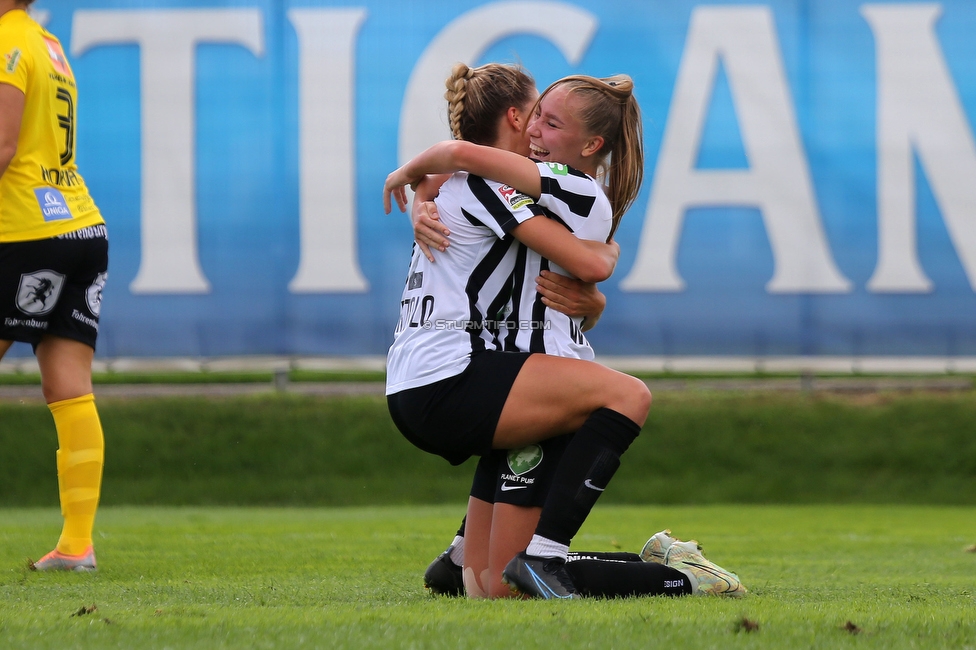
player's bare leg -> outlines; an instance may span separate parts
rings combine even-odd
[[[651,395],[644,382],[595,363],[536,354],[528,359],[514,382],[498,423],[493,444],[496,448],[516,448],[564,433],[575,432],[562,457],[534,534],[525,551],[518,554],[503,570],[503,581],[522,594],[545,598],[575,598],[578,594],[565,568],[570,542],[619,467],[620,458],[640,432],[651,405]]]
[[[36,352],[41,371],[43,393],[54,418],[59,442],[57,457],[59,489],[64,526],[56,548],[31,566],[36,570],[61,570],[90,571],[96,568],[92,539],[92,531],[99,498],[104,458],[104,439],[92,392],[91,367],[94,350],[83,343],[55,336],[45,336],[37,347]]]

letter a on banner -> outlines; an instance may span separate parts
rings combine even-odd
[[[626,291],[681,291],[685,287],[676,267],[677,248],[685,212],[692,207],[719,206],[753,206],[761,209],[774,257],[774,275],[765,288],[774,293],[798,293],[847,292],[852,284],[838,271],[828,247],[796,121],[770,9],[765,7],[699,7],[694,10],[671,104],[635,265],[620,286]],[[721,56],[726,71],[750,169],[743,171],[696,170],[695,163]]]

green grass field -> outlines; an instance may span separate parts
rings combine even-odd
[[[449,542],[461,513],[461,506],[294,509],[107,507],[100,511],[96,536],[100,567],[98,574],[38,574],[27,571],[25,557],[45,553],[56,539],[60,520],[56,509],[3,509],[0,518],[0,648],[544,648],[976,648],[976,554],[963,550],[976,541],[976,507],[918,506],[714,506],[651,507],[599,505],[573,544],[576,549],[637,550],[651,533],[668,526],[679,536],[699,538],[709,558],[738,573],[752,592],[742,600],[691,597],[562,602],[471,601],[430,597],[420,585],[423,568]],[[759,627],[747,632],[743,619]]]
[[[0,620],[0,648],[594,648],[976,648],[976,553],[964,551],[976,541],[976,392],[837,394],[717,393],[690,391],[657,395],[650,417],[609,489],[573,544],[580,550],[638,550],[650,534],[668,526],[680,537],[698,537],[710,558],[739,574],[752,593],[741,601],[700,598],[562,602],[481,602],[429,597],[420,584],[425,565],[453,538],[470,481],[471,463],[455,468],[410,447],[391,425],[384,400],[374,397],[331,398],[278,394],[212,399],[99,399],[106,436],[106,470],[95,540],[101,568],[97,575],[30,573],[25,562],[50,550],[60,529],[53,455],[56,443],[50,414],[44,404],[0,402]]]

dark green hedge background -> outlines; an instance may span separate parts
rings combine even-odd
[[[976,393],[969,392],[861,395],[713,393],[683,392],[657,395],[645,429],[623,459],[621,468],[604,497],[605,503],[897,503],[976,504]],[[382,397],[320,398],[269,393],[259,397],[212,399],[101,399],[98,403],[106,437],[106,462],[102,504],[350,505],[465,502],[474,461],[455,468],[410,446],[394,428]],[[0,402],[0,506],[34,506],[57,504],[54,452],[57,445],[52,419],[44,404],[24,404]]]

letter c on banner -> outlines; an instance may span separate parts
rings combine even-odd
[[[443,99],[443,85],[452,65],[459,61],[471,65],[494,43],[503,38],[517,34],[537,35],[554,43],[570,63],[576,65],[589,45],[598,25],[596,16],[573,5],[557,2],[497,2],[480,7],[462,15],[450,23],[433,39],[420,58],[408,82],[400,118],[398,157],[401,165],[434,143],[450,138],[446,115],[446,104]],[[513,15],[520,17],[517,23],[512,20]]]

